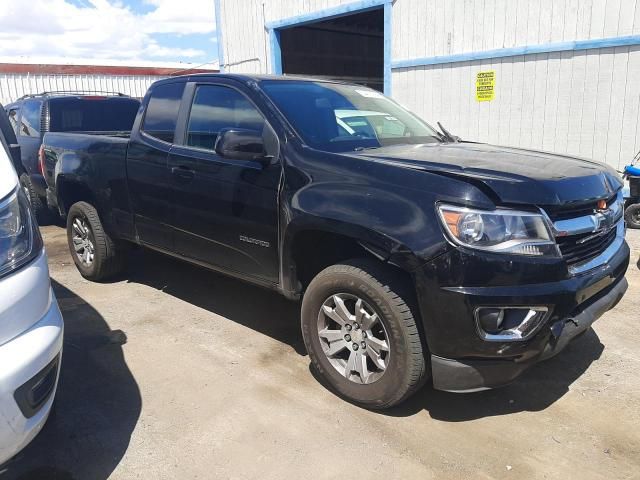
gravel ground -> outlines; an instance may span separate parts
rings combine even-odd
[[[565,478],[640,479],[640,272],[639,267],[640,231],[630,231],[627,238],[632,246],[632,261],[627,276],[631,287],[622,302],[555,358],[537,366],[512,385],[493,391],[462,395],[438,392],[427,386],[406,404],[384,413],[366,412],[337,398],[321,386],[310,371],[298,326],[299,307],[270,292],[140,249],[131,254],[129,272],[113,283],[97,284],[82,280],[68,254],[64,229],[46,226],[43,231],[49,255],[52,281],[67,325],[62,375],[55,413],[37,439],[0,473],[0,479],[86,480],[119,479],[280,479],[303,475],[309,478],[362,478],[374,474],[379,478],[462,479],[473,478],[540,479]]]

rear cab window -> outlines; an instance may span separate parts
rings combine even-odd
[[[137,99],[126,97],[79,96],[75,97],[52,98],[49,102],[49,130],[53,132],[130,132],[132,128],[140,103]]]
[[[179,83],[168,83],[155,86],[151,91],[143,122],[141,129],[147,135],[168,143],[173,143],[183,92],[186,84],[180,81]]]

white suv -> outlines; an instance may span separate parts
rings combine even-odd
[[[32,440],[45,423],[51,409],[59,375],[63,335],[63,320],[51,287],[46,255],[38,228],[7,152],[7,145],[2,137],[0,144],[0,465],[10,459]]]

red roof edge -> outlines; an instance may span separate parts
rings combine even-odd
[[[89,65],[65,65],[43,64],[22,64],[0,63],[0,73],[11,74],[43,74],[76,75],[83,74],[126,75],[161,76],[184,75],[202,73],[216,73],[220,70],[212,69],[190,68],[180,69],[159,67],[111,66]]]

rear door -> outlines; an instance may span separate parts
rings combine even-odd
[[[146,110],[139,129],[134,128],[127,153],[128,188],[138,236],[143,243],[173,252],[174,246],[171,222],[172,183],[167,168],[168,154],[173,144],[177,121],[185,85],[183,81],[156,84],[149,93]]]
[[[208,265],[274,284],[278,282],[278,191],[282,168],[276,159],[267,165],[253,160],[229,160],[216,155],[214,148],[219,132],[227,127],[253,130],[267,136],[276,156],[278,141],[276,135],[255,104],[240,90],[229,83],[220,81],[215,83],[189,83],[185,100],[191,96],[189,112],[185,111],[182,126],[183,131],[169,155],[169,169],[171,176],[176,249],[180,254]]]

